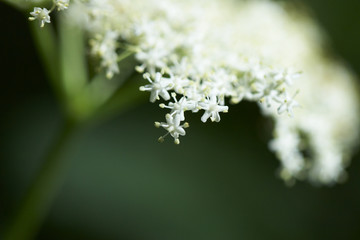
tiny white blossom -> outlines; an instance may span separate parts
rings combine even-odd
[[[293,117],[293,109],[294,107],[298,107],[300,106],[298,102],[294,100],[295,96],[298,94],[298,90],[291,98],[288,94],[288,93],[285,92],[283,99],[280,101],[281,103],[277,110],[278,114],[282,114],[283,112],[287,111],[290,117]]]
[[[141,69],[149,68],[150,69],[155,70],[155,68],[161,68],[159,69],[166,67],[166,62],[165,64],[164,60],[167,54],[168,53],[166,48],[159,42],[153,46],[146,46],[137,53],[136,52],[136,57],[139,61],[143,63],[142,65],[138,67],[139,71]]]
[[[69,4],[69,0],[55,0],[54,2],[56,6],[58,11],[60,11],[68,8]]]
[[[185,120],[184,112],[190,110],[194,110],[196,106],[194,101],[189,101],[185,96],[183,97],[178,101],[177,101],[175,92],[171,94],[174,100],[174,102],[170,102],[168,106],[167,106],[164,104],[160,104],[160,107],[165,108],[171,109],[171,115],[176,114],[180,115],[180,119],[181,121]]]
[[[182,124],[184,125],[180,125],[180,115],[176,114],[170,115],[172,114],[166,114],[166,123],[162,122],[161,123],[157,122],[155,122],[155,126],[158,127],[162,127],[168,131],[169,132],[165,135],[159,138],[159,141],[162,142],[167,135],[170,134],[174,139],[175,144],[179,144],[180,143],[179,138],[179,136],[184,136],[186,133],[184,129],[185,128],[186,128],[190,125],[187,123]]]
[[[185,77],[180,76],[170,73],[170,79],[173,83],[174,89],[174,91],[180,94],[184,94],[184,88],[185,88],[190,84],[190,80]]]
[[[270,108],[273,102],[279,102],[278,98],[281,93],[278,88],[277,90],[277,84],[268,84],[257,82],[254,86],[256,93],[254,96],[255,98],[259,98],[260,103],[264,103],[265,102],[266,107]]]
[[[45,23],[50,23],[50,15],[49,17],[50,11],[48,9],[44,8],[35,7],[33,11],[29,14],[33,16],[28,18],[31,21],[38,19],[40,22],[40,27],[44,27]]]
[[[149,74],[144,74],[144,78],[148,80],[150,84],[143,86],[140,87],[140,91],[149,91],[151,92],[150,99],[151,102],[155,102],[155,101],[160,99],[159,95],[165,100],[169,100],[171,95],[167,92],[172,88],[172,84],[170,80],[169,82],[169,79],[163,78],[161,73],[157,72],[155,76],[154,82],[153,79],[152,81]]]
[[[206,99],[202,102],[199,103],[199,106],[205,111],[202,117],[201,116],[201,121],[206,122],[209,117],[210,117],[211,121],[215,122],[213,121],[219,122],[220,120],[220,116],[219,112],[222,112],[227,113],[228,111],[228,106],[223,106],[219,105],[220,100],[217,100],[217,97],[213,95],[211,97]]]

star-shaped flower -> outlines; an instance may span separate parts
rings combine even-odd
[[[180,115],[178,114],[166,114],[166,123],[162,122],[155,122],[155,126],[158,127],[162,127],[168,131],[168,133],[163,136],[162,135],[159,139],[159,142],[163,142],[165,137],[169,134],[174,138],[175,145],[180,143],[179,138],[180,135],[183,136],[186,134],[185,130],[183,129],[189,127],[189,125],[186,121],[183,125],[180,125]]]
[[[155,76],[154,82],[150,77],[150,74],[144,74],[144,78],[146,78],[150,83],[150,84],[143,86],[140,87],[140,91],[149,91],[151,92],[150,99],[151,102],[155,102],[155,101],[160,99],[159,95],[166,101],[170,99],[170,95],[168,92],[172,87],[172,82],[167,79],[162,77],[161,73],[157,72]]]
[[[298,94],[298,90],[292,97],[289,96],[287,92],[285,92],[284,97],[281,101],[281,105],[279,106],[277,110],[278,114],[282,114],[283,112],[287,111],[290,117],[293,117],[293,109],[294,107],[298,107],[301,105],[296,101],[294,99],[297,94]]]
[[[166,108],[171,109],[171,114],[177,114],[180,116],[180,120],[182,121],[185,120],[184,112],[190,110],[194,110],[196,107],[196,105],[194,101],[188,100],[185,96],[183,97],[178,101],[177,102],[176,95],[174,92],[171,94],[174,100],[174,102],[170,102],[169,105],[161,104],[160,105],[161,108]]]
[[[28,20],[32,21],[38,19],[40,22],[40,27],[44,27],[45,23],[50,23],[50,15],[49,17],[50,11],[48,9],[44,8],[35,7],[33,12],[32,12],[29,14],[33,16],[28,18],[30,19]]]
[[[228,106],[225,106],[219,105],[220,100],[217,100],[217,96],[213,95],[209,98],[205,99],[205,101],[199,103],[199,105],[205,112],[201,118],[201,121],[206,122],[209,117],[210,117],[211,121],[215,121],[218,122],[220,121],[220,117],[219,112],[224,112],[224,113],[228,112]]]

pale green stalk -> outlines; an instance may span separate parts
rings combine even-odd
[[[39,54],[54,91],[62,107],[64,118],[64,123],[52,145],[45,156],[43,164],[41,168],[10,222],[4,236],[3,240],[27,240],[35,237],[51,207],[53,201],[63,184],[65,176],[70,164],[65,155],[68,148],[80,131],[93,126],[134,104],[139,103],[143,95],[138,94],[138,82],[127,84],[122,88],[118,88],[128,79],[137,78],[134,72],[135,60],[131,57],[131,52],[124,51],[120,65],[124,68],[118,80],[114,79],[110,80],[99,74],[93,80],[89,81],[86,60],[84,35],[81,30],[67,24],[64,20],[59,20],[58,39],[51,24],[47,25],[43,28],[39,28],[37,23],[31,23],[32,34],[38,49]]]
[[[69,162],[65,161],[67,159],[64,155],[69,144],[74,135],[77,131],[77,124],[68,121],[65,122],[53,144],[44,159],[45,160],[40,170],[21,203],[3,239],[6,240],[26,240],[34,238],[42,224],[50,208],[53,201],[63,184],[65,175],[67,171]]]

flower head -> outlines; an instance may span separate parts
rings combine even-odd
[[[228,103],[238,103],[242,101],[257,102],[263,114],[274,120],[274,138],[269,145],[281,162],[280,175],[287,183],[306,178],[317,183],[330,184],[339,180],[344,173],[346,160],[358,136],[359,122],[357,117],[359,106],[351,74],[340,64],[325,57],[321,52],[322,39],[313,21],[305,16],[296,18],[282,7],[273,1],[193,0],[92,0],[90,1],[73,1],[78,7],[68,15],[78,20],[87,31],[90,41],[91,52],[101,59],[100,65],[106,69],[109,77],[119,73],[118,62],[120,52],[132,51],[137,62],[135,69],[142,74],[147,83],[140,87],[140,91],[150,91],[150,102],[161,101],[159,106],[170,111],[166,115],[166,122],[156,122],[155,126],[164,128],[168,133],[158,139],[162,141],[169,133],[174,139],[175,143],[179,143],[179,136],[185,135],[185,112],[202,112],[201,121],[221,121],[220,114],[230,110]],[[34,11],[32,18],[46,22],[48,14]],[[57,7],[64,8],[67,1],[56,1]],[[311,156],[304,156],[303,152],[312,152]],[[301,112],[296,108],[302,105]],[[301,95],[296,96],[299,88]]]

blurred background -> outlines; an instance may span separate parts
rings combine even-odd
[[[360,239],[360,155],[356,154],[348,170],[349,178],[346,183],[330,187],[315,187],[306,182],[299,182],[289,189],[276,175],[279,162],[266,146],[271,136],[271,123],[261,116],[255,104],[243,103],[230,108],[231,113],[222,115],[221,124],[202,124],[199,120],[199,115],[187,116],[191,126],[179,146],[173,144],[170,138],[161,145],[155,140],[165,132],[153,127],[153,121],[163,120],[164,112],[155,105],[145,101],[95,128],[85,131],[72,142],[64,157],[70,166],[66,174],[65,183],[60,190],[36,239],[142,240],[221,239]],[[47,80],[29,31],[27,16],[0,2],[1,35],[0,39],[1,65],[0,110],[0,230],[17,207],[40,166],[44,155],[61,125],[61,116],[58,105]],[[360,13],[360,1],[316,0],[305,0],[312,13],[328,34],[329,50],[339,58],[345,60],[356,73],[360,75]]]

